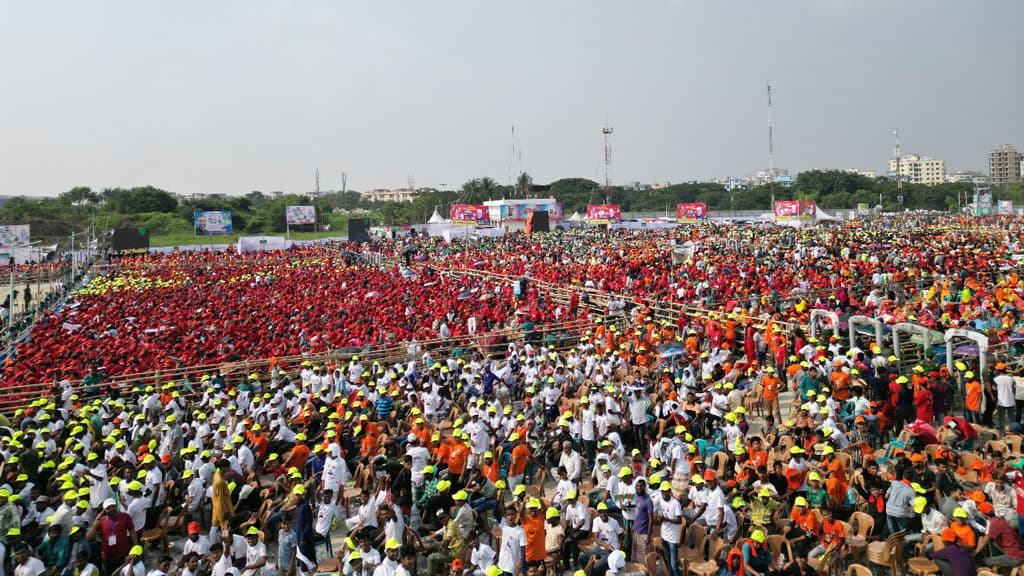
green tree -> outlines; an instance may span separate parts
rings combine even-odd
[[[528,195],[533,184],[533,178],[526,172],[522,172],[517,178],[515,186],[514,198],[527,198]]]
[[[463,184],[458,199],[459,202],[464,204],[479,205],[485,201],[493,199],[497,197],[499,187],[495,180],[489,177],[482,177],[468,180]]]

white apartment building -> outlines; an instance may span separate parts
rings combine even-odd
[[[939,184],[945,182],[945,165],[944,160],[916,155],[906,155],[898,159],[894,158],[889,160],[889,175],[893,177],[898,176],[907,182],[915,184]]]

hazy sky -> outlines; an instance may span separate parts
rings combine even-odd
[[[766,82],[771,81],[775,98],[776,166],[794,171],[815,168],[856,168],[883,171],[893,147],[893,128],[899,128],[904,152],[945,158],[948,170],[987,170],[987,151],[1002,143],[1024,144],[1024,0],[449,0],[334,0],[16,1],[0,1],[0,194],[53,195],[76,185],[101,187],[152,184],[175,192],[243,194],[251,190],[312,190],[314,168],[320,168],[322,189],[340,188],[340,172],[347,171],[349,189],[405,186],[411,174],[417,186],[459,185],[468,178],[487,175],[505,184],[509,179],[513,124],[524,168],[539,183],[573,175],[603,180],[603,124],[613,124],[613,182],[690,180],[745,175],[767,167]]]

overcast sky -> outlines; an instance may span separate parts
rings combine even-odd
[[[816,168],[854,168],[884,171],[893,147],[893,128],[899,128],[903,151],[945,158],[947,170],[987,170],[987,151],[1005,142],[1024,148],[1024,1],[1018,0],[472,0],[179,0],[168,2],[55,0],[0,2],[0,195],[53,195],[76,185],[102,187],[152,184],[174,192],[243,194],[253,190],[311,191],[314,169],[320,168],[322,190],[340,188],[340,174],[347,171],[349,189],[403,187],[412,176],[416,186],[456,186],[476,175],[509,181],[513,125],[524,169],[539,183],[573,175],[603,180],[603,124],[614,125],[612,175],[614,183],[680,181],[746,175],[768,167],[766,83],[772,82],[775,104],[776,166],[794,171]]]

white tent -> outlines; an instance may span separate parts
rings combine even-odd
[[[283,250],[287,248],[285,238],[278,236],[244,236],[239,238],[236,247],[237,253],[241,254],[266,251]]]
[[[447,223],[448,221],[441,217],[436,208],[435,208],[432,215],[428,220],[427,224],[438,224]]]
[[[584,219],[579,212],[574,212],[572,216],[569,219],[569,221],[574,222],[580,222],[584,221]]]

